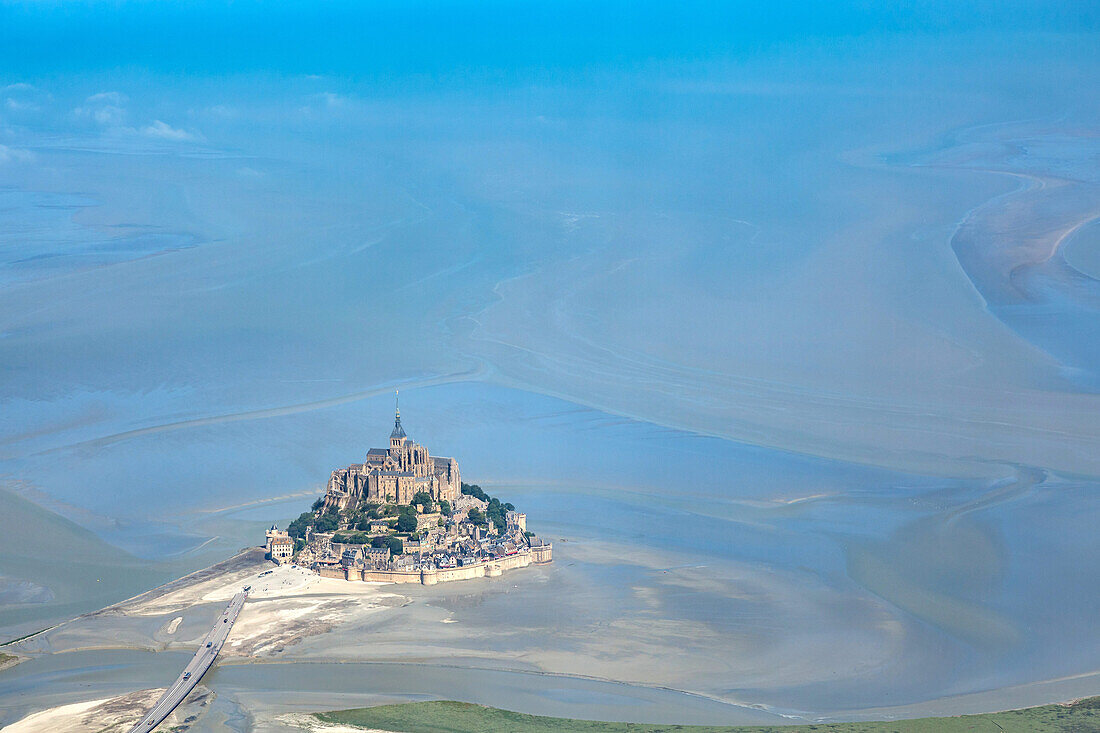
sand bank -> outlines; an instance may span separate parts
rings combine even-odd
[[[312,715],[295,713],[277,716],[271,722],[280,724],[290,729],[308,731],[312,733],[388,733],[378,729],[371,729],[321,721]]]
[[[129,617],[138,617],[171,614],[199,615],[198,607],[225,603],[244,586],[251,588],[248,602],[243,609],[223,651],[224,656],[263,657],[277,654],[307,637],[325,633],[385,607],[402,606],[408,598],[381,590],[382,583],[358,583],[322,578],[310,571],[293,565],[277,566],[263,559],[262,550],[254,549],[109,609],[113,613]],[[178,615],[162,626],[164,643],[170,646],[192,644],[196,640],[181,632],[181,638],[169,640],[185,620]],[[191,627],[192,634],[202,627]]]
[[[24,659],[22,656],[0,652],[0,671],[16,665]]]
[[[128,731],[155,702],[163,692],[163,688],[141,690],[111,698],[98,699],[59,706],[31,714],[4,729],[8,733],[110,733]],[[167,729],[186,731],[200,718],[215,696],[208,688],[199,685],[188,697],[162,724]]]

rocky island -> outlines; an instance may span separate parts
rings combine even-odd
[[[527,529],[526,515],[486,494],[479,485],[462,483],[456,459],[430,455],[427,448],[412,441],[403,429],[398,405],[388,448],[370,448],[364,462],[331,472],[325,495],[282,531],[275,524],[265,533],[268,556],[276,563],[293,563],[310,569],[324,577],[360,581],[433,584],[446,581],[498,576],[506,570],[552,561],[552,546]]]

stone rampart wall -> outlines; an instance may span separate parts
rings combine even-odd
[[[537,545],[530,548],[530,552],[532,557],[532,561],[537,564],[544,564],[552,561],[552,545],[548,543],[541,545]]]
[[[421,571],[401,571],[379,570],[363,570],[361,573],[361,579],[367,582],[400,583],[421,583]]]
[[[363,570],[355,573],[355,579],[370,582],[401,583],[421,583],[425,585],[484,577],[498,577],[505,571],[525,567],[531,564],[536,559],[529,553],[521,553],[499,559],[460,567],[434,570],[416,571],[372,570]],[[323,577],[343,577],[342,573],[331,574],[327,569],[321,572]],[[351,579],[351,570],[347,579]]]

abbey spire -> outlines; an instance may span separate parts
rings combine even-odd
[[[457,463],[453,458],[431,456],[427,448],[409,438],[402,426],[398,398],[395,393],[394,424],[388,448],[370,448],[364,462],[332,472],[325,498],[324,511],[334,507],[340,510],[359,507],[360,502],[408,505],[418,493],[425,492],[435,501],[454,502],[460,495],[461,480]]]
[[[391,447],[395,448],[405,441],[407,436],[401,424],[399,405],[399,392],[395,389],[395,422],[393,430],[390,437],[391,443]]]

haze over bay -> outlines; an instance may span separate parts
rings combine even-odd
[[[279,706],[271,691],[306,691],[309,665],[349,661],[373,680],[377,663],[419,663],[388,696],[440,695],[439,669],[462,665],[495,682],[469,685],[466,699],[497,705],[520,698],[530,713],[621,719],[631,694],[668,722],[726,722],[735,704],[804,717],[990,710],[1100,693],[1100,534],[1100,237],[1100,65],[1096,10],[1082,5],[1017,2],[969,9],[927,2],[905,14],[871,5],[653,9],[624,4],[260,5],[0,5],[0,641],[110,605],[255,544],[274,520],[283,525],[321,495],[331,468],[350,464],[389,433],[395,387],[409,435],[462,463],[462,477],[525,509],[535,530],[554,542],[555,564],[506,578],[400,591],[413,601],[399,623],[385,612],[286,649],[285,667],[223,668],[225,718]],[[86,629],[23,648],[35,658],[0,673],[0,726],[80,691],[89,667],[110,666],[94,683],[104,695],[129,691],[151,670],[172,670],[176,652],[91,651]],[[325,702],[356,701],[351,682],[340,682]],[[342,644],[349,628],[372,643]],[[545,672],[570,677],[547,687]]]

